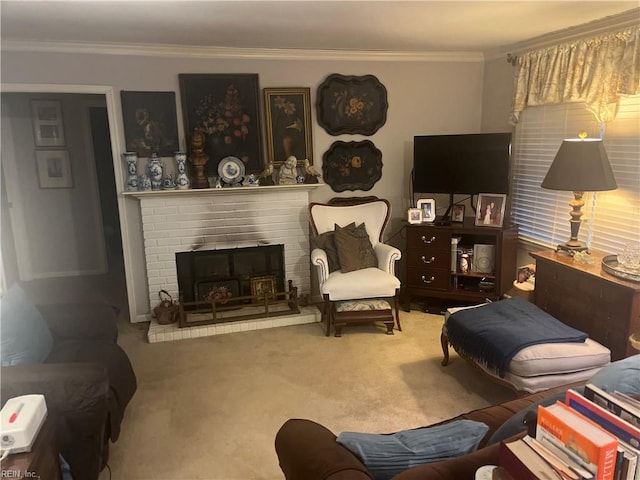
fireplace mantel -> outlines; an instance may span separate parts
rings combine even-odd
[[[263,186],[246,186],[218,188],[175,190],[137,191],[123,192],[123,196],[129,196],[139,198],[161,198],[171,196],[201,196],[206,195],[251,194],[273,192],[284,191],[288,192],[299,191],[310,191],[327,184],[322,183],[316,184],[303,184],[285,185]]]

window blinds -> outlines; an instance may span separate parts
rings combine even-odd
[[[581,130],[587,131],[589,137],[600,138],[600,125],[582,103],[530,107],[523,111],[515,133],[512,196],[512,213],[514,222],[519,226],[520,238],[540,245],[553,247],[568,240],[570,236],[569,219],[569,202],[573,197],[572,192],[561,192],[543,189],[540,186],[564,138],[575,138]],[[611,253],[619,253],[627,242],[640,242],[640,96],[630,96],[621,100],[616,118],[604,126],[604,143],[618,186],[618,190],[586,194],[579,237],[593,249]],[[595,210],[592,204],[595,196]]]

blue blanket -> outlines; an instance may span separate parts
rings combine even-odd
[[[525,347],[546,343],[584,342],[589,335],[562,323],[533,304],[517,297],[459,311],[450,316],[446,324],[447,335],[451,344],[461,353],[497,372],[503,378],[508,365],[514,356]]]

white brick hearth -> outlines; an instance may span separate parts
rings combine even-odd
[[[298,289],[298,296],[310,293],[309,227],[308,218],[309,191],[317,185],[295,185],[268,187],[241,187],[222,189],[146,192],[128,192],[124,194],[137,197],[140,203],[147,273],[150,311],[157,305],[159,289],[167,290],[175,299],[179,298],[175,253],[194,250],[219,249],[275,244],[284,244],[286,280],[291,280]],[[239,327],[207,328],[207,335],[235,331]],[[175,333],[172,329],[171,337],[191,338],[191,333]],[[299,323],[291,319],[287,319],[284,324]],[[266,325],[277,326],[271,318]],[[186,332],[195,327],[177,329]],[[307,316],[312,321],[317,321],[316,316]]]

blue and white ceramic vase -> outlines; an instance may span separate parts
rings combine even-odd
[[[127,169],[128,175],[126,185],[126,189],[129,191],[138,191],[138,179],[137,162],[138,158],[136,152],[126,152],[122,154],[127,165]]]
[[[144,175],[139,177],[138,182],[139,187],[139,191],[148,191],[152,189],[152,185],[151,180],[148,176]]]
[[[182,190],[189,189],[190,185],[190,181],[188,176],[186,172],[186,168],[187,154],[184,152],[175,152],[175,156],[177,175],[175,180],[176,188]]]
[[[152,190],[159,190],[162,188],[163,172],[163,167],[157,153],[153,153],[150,159],[148,167],[148,174],[151,181]]]

